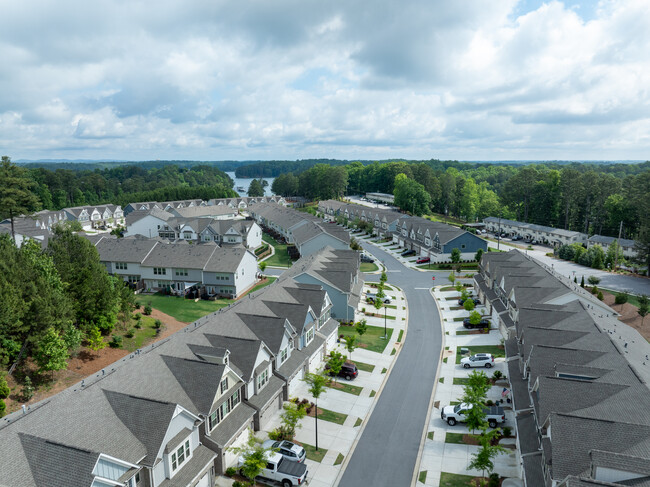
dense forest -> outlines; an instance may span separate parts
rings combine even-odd
[[[115,165],[114,167],[89,169],[86,165],[73,169],[59,168],[54,164],[52,169],[30,165],[19,166],[31,182],[31,190],[38,199],[28,206],[28,210],[35,211],[44,209],[55,210],[67,207],[112,203],[124,206],[130,202],[143,201],[164,201],[186,199],[209,199],[237,196],[232,188],[233,182],[224,172],[214,166],[196,165],[189,167],[183,167],[171,164],[148,168],[144,165]],[[0,208],[0,219],[10,216]]]

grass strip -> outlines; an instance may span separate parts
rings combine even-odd
[[[335,423],[341,425],[344,423],[347,418],[347,415],[343,413],[340,413],[323,408],[319,407],[318,409],[321,411],[318,415],[318,419],[326,421]]]
[[[372,373],[375,369],[375,365],[373,365],[361,362],[356,361],[354,362],[359,370]]]
[[[419,474],[418,481],[424,484],[426,482],[427,472],[428,471],[421,471]]]
[[[474,476],[469,475],[457,474],[445,472],[441,472],[439,484],[440,487],[465,487],[473,485]]]
[[[339,465],[343,462],[345,457],[340,453],[339,453],[334,463],[334,465]]]
[[[320,463],[322,461],[328,450],[323,448],[319,448],[317,452],[315,447],[306,443],[302,443],[303,448],[304,448],[306,453],[306,457],[311,460]]]
[[[463,433],[455,433],[447,432],[445,438],[445,443],[458,444],[465,444],[463,438],[465,434]]]
[[[363,388],[358,386],[356,386],[343,382],[331,382],[328,385],[329,388],[354,395],[359,396]]]

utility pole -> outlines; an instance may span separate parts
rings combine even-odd
[[[499,223],[497,239],[497,250],[500,250],[501,231],[501,211],[500,209],[499,216]]]
[[[618,239],[616,243],[615,256],[614,268],[614,272],[616,272],[618,262],[618,258],[620,245],[620,240],[621,238],[623,221],[620,222]]]

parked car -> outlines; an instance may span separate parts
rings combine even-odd
[[[374,259],[373,258],[366,255],[367,254],[362,254],[360,258],[361,262],[374,263]]]
[[[403,257],[406,257],[417,254],[415,250],[405,250],[405,251],[401,253],[402,258]]]
[[[371,300],[374,301],[378,298],[377,297],[376,294],[372,293],[366,293],[366,298]],[[391,304],[391,302],[390,298],[386,297],[383,298],[383,303],[386,304]]]
[[[469,357],[465,357],[461,359],[461,365],[465,368],[476,367],[480,367],[491,368],[494,363],[494,359],[492,355],[488,353],[478,353]]]
[[[472,297],[468,299],[472,299],[475,305],[480,305],[481,303],[480,299],[476,297]],[[458,304],[462,306],[463,305],[465,301],[463,298],[459,298],[458,303]]]
[[[416,264],[430,263],[430,258],[428,257],[422,257],[417,259]]]
[[[469,318],[465,318],[463,321],[463,325],[464,327],[469,329],[476,328],[486,328],[490,326],[490,322],[486,319],[481,319],[479,323],[477,324],[473,324],[471,323]]]
[[[267,464],[260,474],[259,478],[280,483],[284,487],[290,487],[304,484],[308,473],[306,464],[290,461],[278,453],[272,453],[268,455]],[[243,464],[243,457],[239,457],[239,464],[240,468]]]
[[[466,413],[472,408],[471,404],[462,403],[454,406],[447,406],[442,409],[441,414],[441,419],[446,422],[451,426],[453,426],[459,422],[465,422],[467,417]],[[490,428],[496,428],[498,424],[505,422],[505,413],[503,407],[493,406],[483,408],[486,414],[486,419]]]
[[[268,440],[261,445],[266,449],[270,448],[277,449],[277,453],[278,453],[288,460],[299,463],[305,461],[306,453],[303,447],[287,440],[278,441]]]
[[[336,376],[342,377],[349,381],[350,380],[355,379],[358,375],[358,369],[354,363],[350,362],[347,362],[342,365],[340,372]],[[335,375],[333,372],[329,371],[329,365],[325,365],[325,370],[328,370],[328,373],[331,377]]]

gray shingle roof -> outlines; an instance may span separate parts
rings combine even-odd
[[[174,376],[194,405],[196,410],[201,414],[206,415],[210,412],[215,395],[217,385],[220,381],[225,369],[224,365],[210,363],[197,360],[185,359],[162,355],[162,359]],[[208,384],[213,384],[213,387],[207,387]]]

